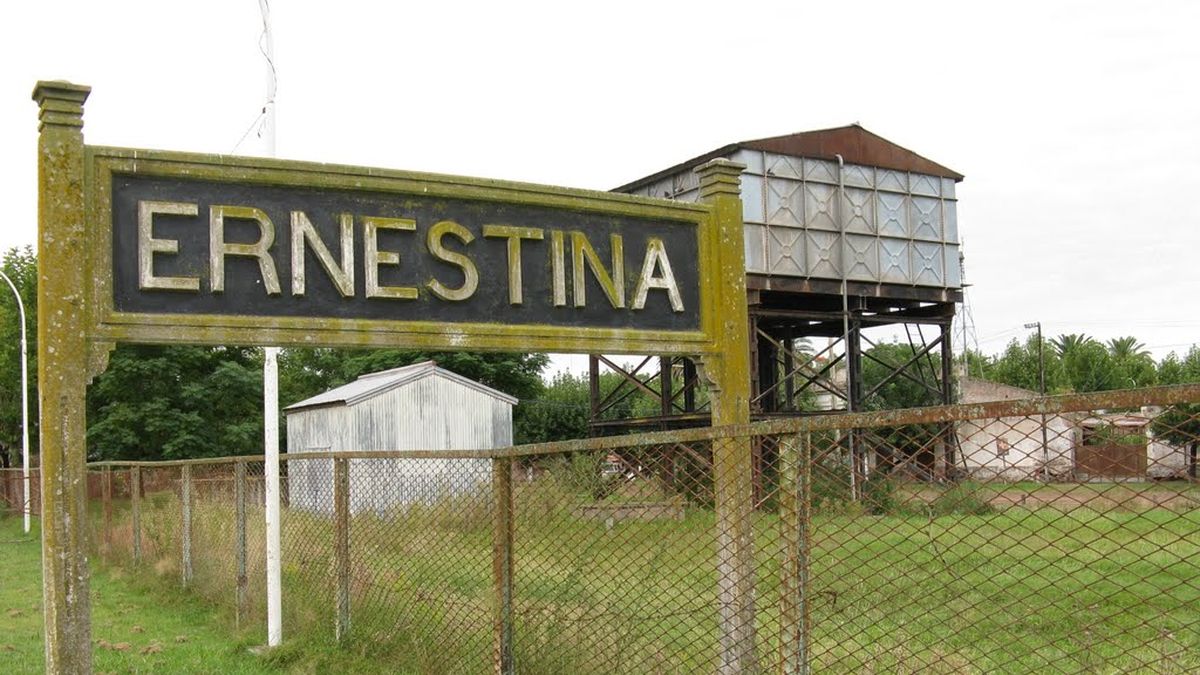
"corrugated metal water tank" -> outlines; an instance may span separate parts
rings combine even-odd
[[[288,453],[302,456],[307,452],[339,452],[369,450],[429,450],[502,448],[512,445],[512,409],[517,399],[444,369],[430,361],[362,376],[356,380],[285,408]],[[350,508],[353,513],[372,511],[382,516],[402,506],[419,503],[430,504],[450,498],[488,493],[491,477],[491,461],[487,459],[350,459]],[[287,468],[287,491],[291,508],[327,514],[332,513],[333,461],[319,460],[289,460]]]
[[[693,202],[699,199],[695,166],[716,157],[725,157],[746,165],[741,184],[745,225],[745,250],[747,273],[834,280],[847,280],[873,283],[946,288],[961,288],[955,185],[961,176],[858,127],[854,126],[734,144],[617,190],[635,194]],[[839,164],[832,156],[840,141],[862,158],[879,157],[892,167],[846,162],[839,172]],[[785,147],[790,145],[824,149],[819,157],[784,154],[759,147]],[[928,168],[928,172],[896,168],[910,166]]]

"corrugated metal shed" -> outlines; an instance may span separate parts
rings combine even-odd
[[[513,397],[438,367],[431,361],[367,375],[286,408],[288,453],[295,454],[320,451],[482,449],[511,446]],[[491,477],[489,460],[402,459],[355,459],[350,466],[352,512],[373,511],[382,514],[408,504],[427,503],[468,495],[485,488]],[[292,507],[328,514],[332,509],[332,460],[289,461],[288,492]]]

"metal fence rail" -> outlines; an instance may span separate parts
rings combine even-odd
[[[819,417],[484,451],[298,453],[284,456],[282,536],[285,636],[327,633],[365,645],[398,670],[429,672],[739,672],[1051,672],[1120,671],[1189,672],[1200,668],[1200,488],[1194,479],[1200,430],[1200,387],[1189,386],[1008,402]],[[99,463],[91,466],[95,551],[110,564],[136,567],[231,608],[238,622],[261,622],[265,595],[263,484],[261,457],[167,463]]]

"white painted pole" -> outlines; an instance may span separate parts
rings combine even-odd
[[[277,362],[278,348],[266,348],[264,355],[264,421],[266,506],[267,586],[268,647],[280,646],[282,640],[281,617],[280,493],[279,458],[279,444],[277,414],[278,409]]]
[[[0,275],[12,290],[16,299],[21,327],[20,350],[21,362],[22,440],[23,523],[25,533],[29,534],[31,527],[30,457],[29,447],[28,390],[27,340],[26,317],[22,299],[17,288],[8,275],[0,270]]]
[[[264,351],[264,423],[266,510],[268,648],[279,646],[282,641],[281,608],[280,486],[279,462],[278,381],[278,347],[267,347]],[[262,49],[267,62],[267,98],[263,111],[263,123],[260,133],[267,156],[275,157],[275,105],[276,81],[268,0],[259,0],[263,24]]]

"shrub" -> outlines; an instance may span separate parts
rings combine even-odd
[[[934,516],[959,515],[986,515],[996,512],[982,494],[985,487],[976,482],[969,481],[956,484],[941,494],[928,505],[929,513]]]
[[[871,473],[863,486],[863,498],[867,511],[874,515],[884,515],[896,513],[899,509],[899,503],[896,498],[896,487],[894,479],[884,471],[877,469]]]

